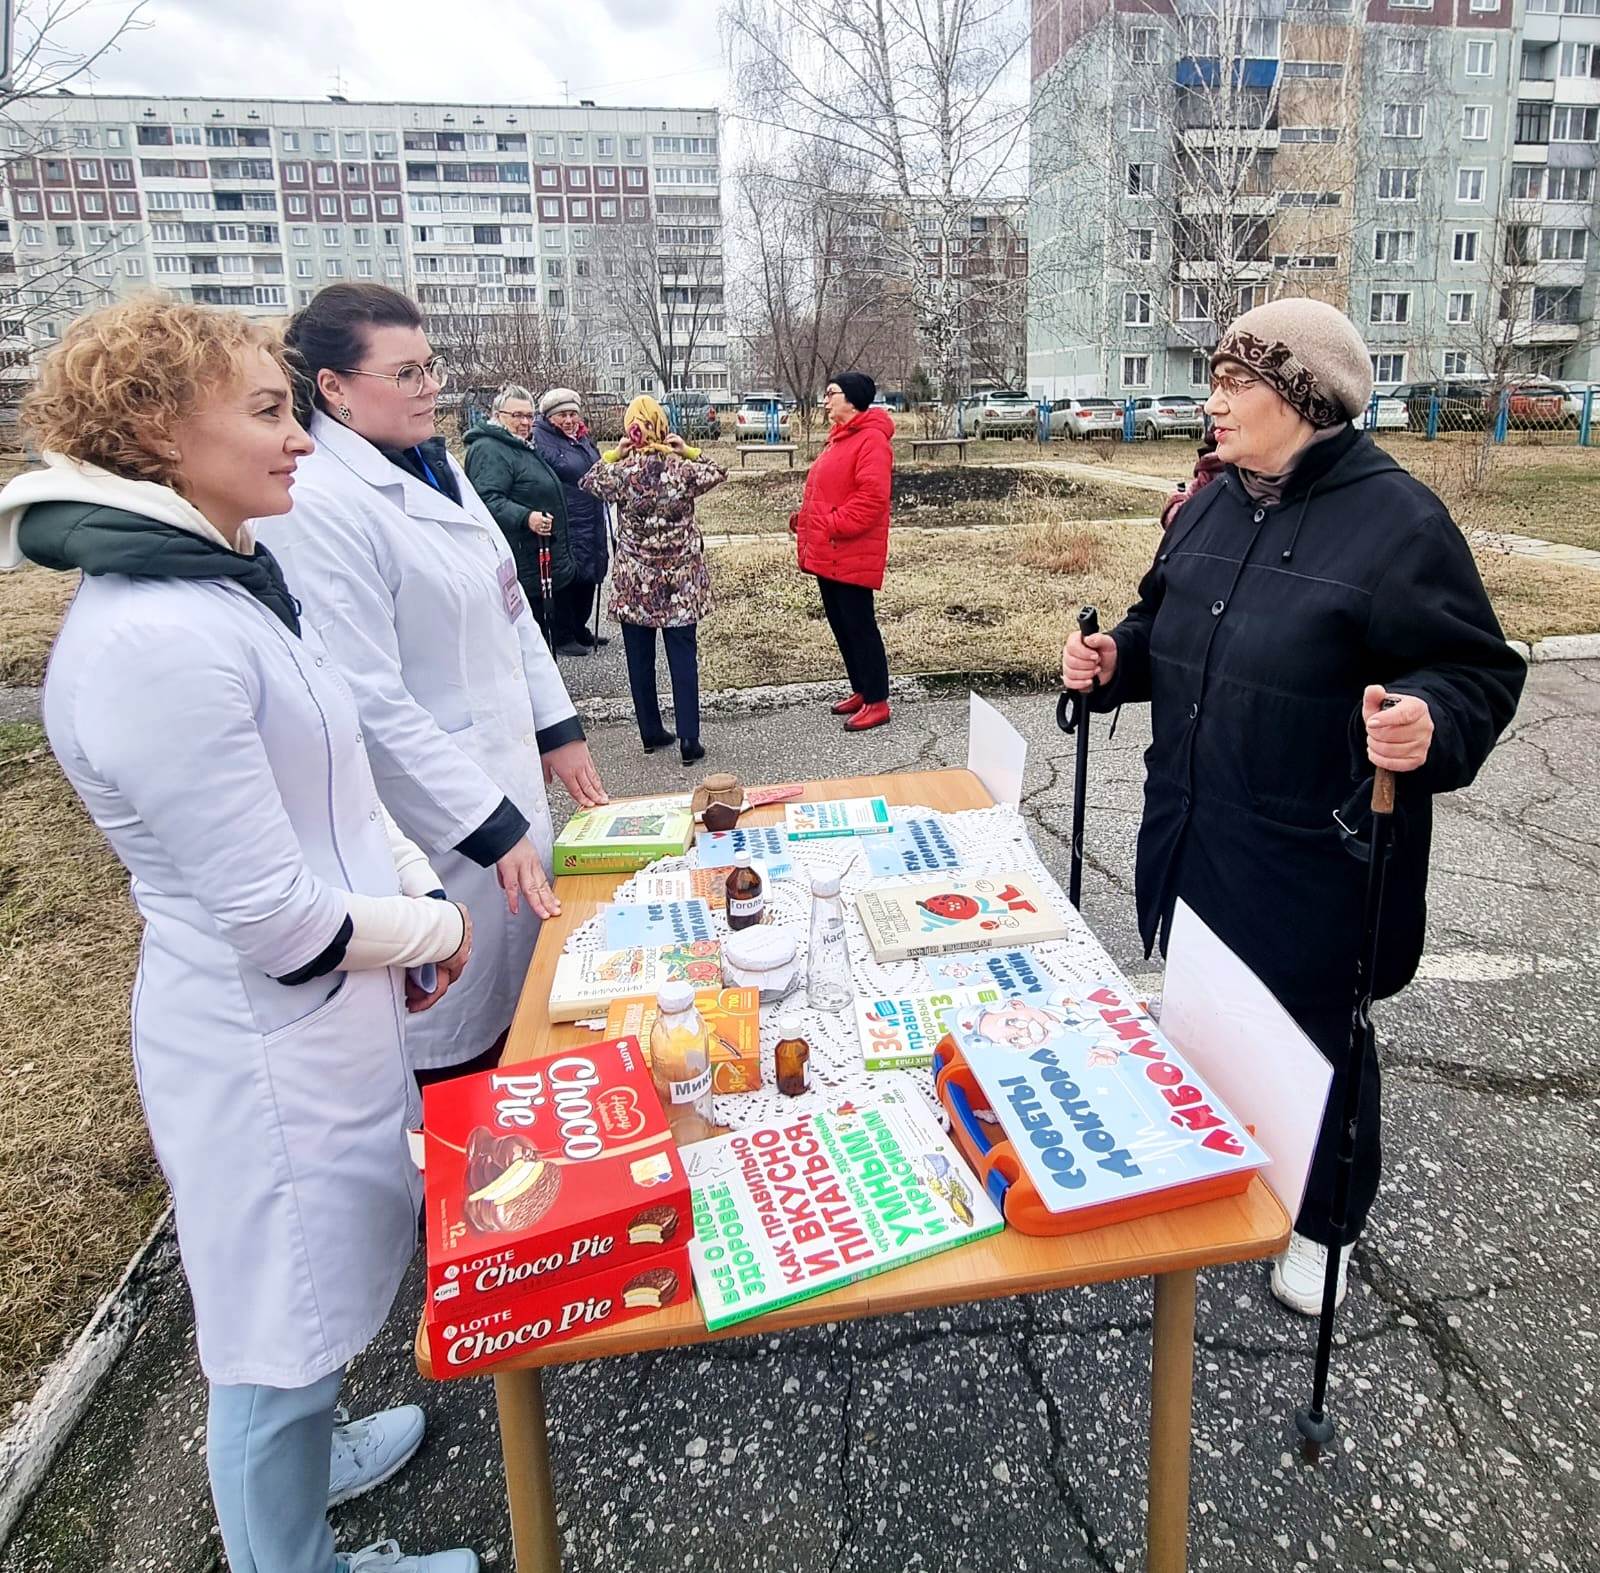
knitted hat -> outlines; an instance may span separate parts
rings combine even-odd
[[[1286,298],[1264,304],[1242,314],[1227,328],[1210,359],[1213,369],[1223,360],[1238,362],[1269,384],[1292,407],[1317,428],[1333,427],[1354,419],[1365,409],[1372,394],[1373,376],[1368,348],[1349,319],[1333,306],[1312,299]]]
[[[831,379],[838,387],[845,398],[858,412],[867,410],[872,404],[877,392],[875,380],[863,372],[852,371],[836,375]]]
[[[546,416],[569,409],[576,413],[581,409],[580,395],[575,391],[567,388],[552,388],[543,395],[539,402],[539,412]]]

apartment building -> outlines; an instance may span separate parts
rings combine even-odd
[[[1231,316],[1276,295],[1314,295],[1344,308],[1369,342],[1379,383],[1529,370],[1576,378],[1594,375],[1595,167],[1600,140],[1600,0],[1034,0],[1028,384],[1035,394],[1199,392],[1206,384],[1208,352]]]
[[[344,99],[244,101],[197,98],[125,98],[62,94],[16,101],[0,124],[0,361],[14,375],[80,311],[151,285],[185,299],[268,316],[290,312],[330,281],[371,279],[413,293],[436,331],[497,314],[537,311],[595,368],[596,386],[622,394],[665,390],[616,306],[621,251],[612,236],[646,236],[663,333],[670,338],[674,314],[697,313],[694,355],[671,371],[674,386],[714,390],[728,387],[726,323],[722,307],[722,221],[718,115],[713,109],[352,102]]]

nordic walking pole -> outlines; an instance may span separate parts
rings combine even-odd
[[[1346,1229],[1365,1056],[1371,1032],[1370,1016],[1377,962],[1385,875],[1391,847],[1395,784],[1393,773],[1381,767],[1375,770],[1372,791],[1372,823],[1363,918],[1363,938],[1358,964],[1330,1221],[1334,1242],[1328,1251],[1310,1405],[1296,1410],[1295,1420],[1307,1457],[1315,1461],[1336,1430],[1325,1408],[1343,1233]],[[1395,703],[1391,697],[1383,702],[1386,709]]]
[[[1076,732],[1076,749],[1070,870],[1069,877],[1069,898],[1075,909],[1080,907],[1083,855],[1083,842],[1088,760],[1090,694],[1099,686],[1097,677],[1089,693],[1062,692],[1058,700],[1057,724],[1066,734]],[[1092,606],[1084,606],[1077,618],[1080,635],[1085,639],[1099,632],[1097,609]]]

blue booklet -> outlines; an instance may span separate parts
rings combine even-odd
[[[936,987],[943,990],[995,987],[1008,997],[1032,997],[1060,988],[1062,982],[1034,952],[1024,949],[960,952],[920,958],[920,965],[928,980]]]
[[[961,867],[961,860],[954,848],[942,823],[932,819],[913,819],[896,824],[888,833],[863,838],[862,842],[872,875],[876,877],[942,871]]]
[[[783,826],[738,828],[724,832],[699,831],[696,836],[697,862],[700,868],[731,867],[738,852],[747,851],[769,879],[793,878],[795,872],[788,836]]]
[[[1239,1176],[1241,1185],[1269,1158],[1137,1004],[1104,981],[1087,990],[1062,987],[1040,997],[958,1005],[943,1011],[943,1020],[1045,1207],[1061,1213]]]
[[[609,950],[682,944],[717,938],[708,903],[701,897],[636,904],[614,904],[605,908],[604,947]]]

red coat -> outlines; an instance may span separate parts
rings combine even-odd
[[[797,536],[797,558],[802,571],[875,590],[882,586],[887,555],[890,515],[893,422],[885,410],[874,406],[832,429],[828,442],[808,472],[800,511],[790,519]]]

